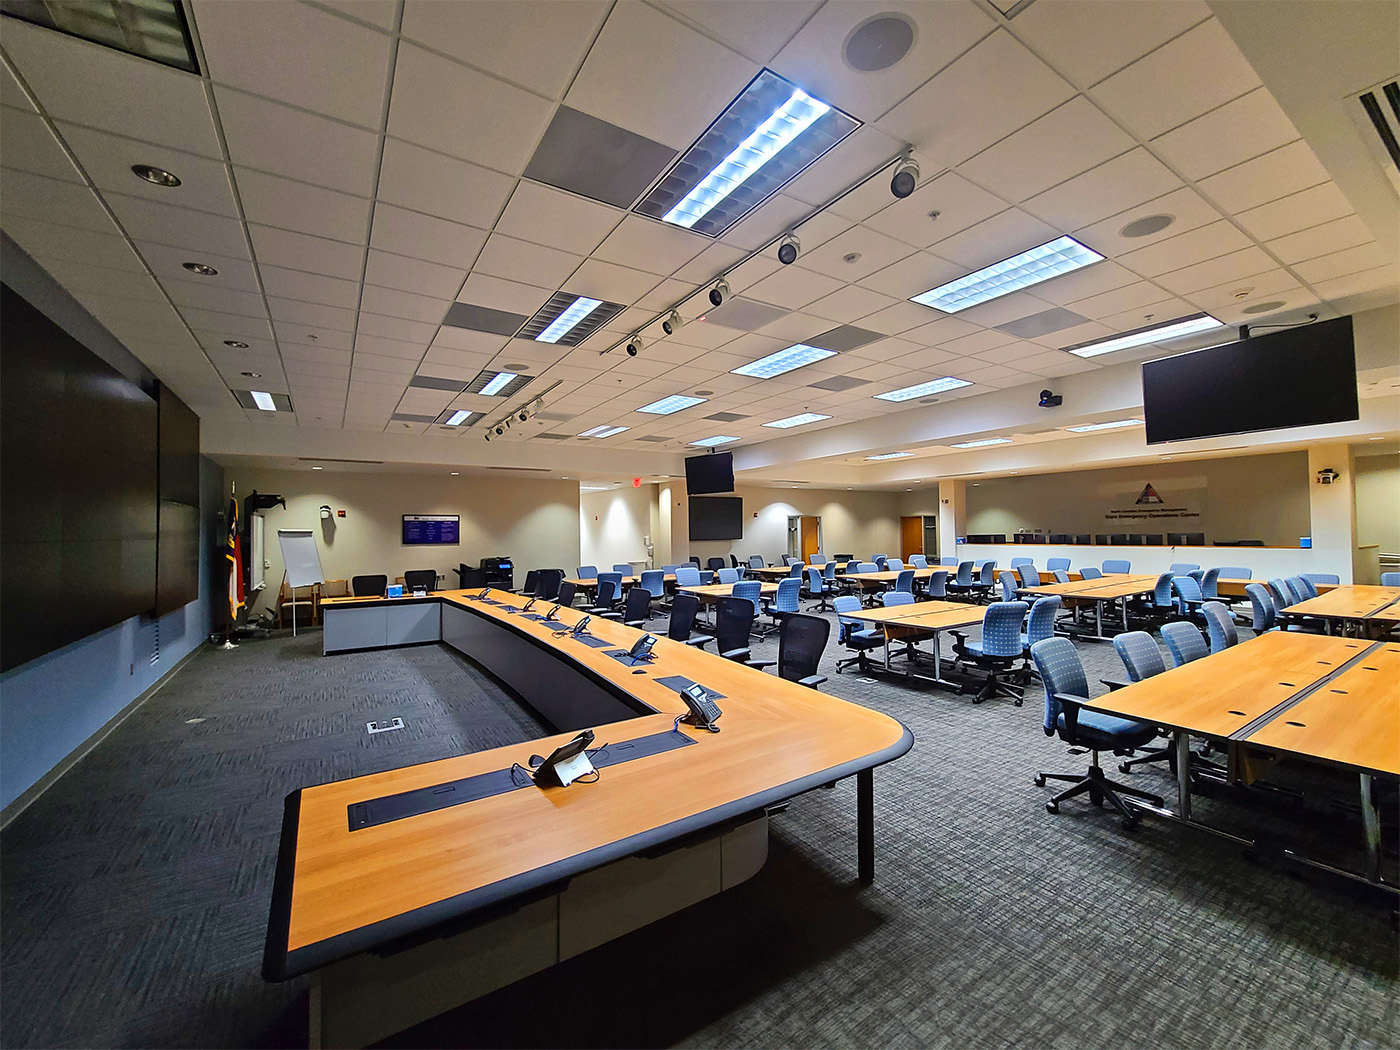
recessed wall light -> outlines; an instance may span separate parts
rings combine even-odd
[[[182,264],[185,269],[193,273],[203,276],[216,276],[219,271],[215,268],[206,264],[194,262],[186,262]]]
[[[959,449],[969,449],[997,445],[1007,443],[1011,443],[1011,439],[1007,438],[993,438],[952,444],[951,447]]]
[[[831,418],[829,415],[813,413],[809,412],[762,424],[765,427],[785,429]]]
[[[249,347],[248,343],[236,340],[224,340],[224,345],[234,348],[245,349]]]
[[[1103,354],[1136,347],[1222,327],[1223,323],[1208,314],[1201,313],[1138,329],[1119,335],[1062,348],[1069,353],[1082,358],[1091,358]]]
[[[131,171],[140,178],[150,183],[167,188],[173,188],[181,185],[182,181],[179,177],[164,169],[150,165],[137,164],[131,166]]]
[[[1104,260],[1104,256],[1066,235],[915,296],[911,297],[911,301],[949,313],[955,313]]]
[[[935,380],[874,395],[875,398],[895,402],[901,402],[921,397],[928,394],[939,393],[971,385],[970,382],[949,376]]]

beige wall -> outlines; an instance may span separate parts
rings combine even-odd
[[[288,508],[267,511],[267,586],[257,608],[273,607],[284,569],[275,531],[279,528],[311,529],[316,538],[323,570],[328,580],[382,572],[393,579],[408,569],[435,568],[444,575],[444,586],[456,587],[458,578],[453,570],[462,562],[475,566],[484,556],[509,555],[517,561],[516,584],[523,583],[526,568],[555,567],[571,570],[579,563],[579,494],[577,482],[473,476],[452,477],[408,474],[281,471],[227,467],[225,480],[235,483],[240,500],[253,490],[285,496]],[[460,518],[459,546],[402,546],[402,514],[457,514]],[[318,513],[322,503],[347,515],[324,523]]]
[[[1379,544],[1382,554],[1400,554],[1400,455],[1392,453],[1383,455],[1358,455],[1354,462],[1358,544]]]
[[[655,529],[653,519],[657,513],[657,485],[647,484],[636,488],[629,486],[597,492],[582,491],[579,498],[580,514],[579,533],[580,561],[569,566],[570,570],[581,564],[595,565],[606,570],[616,563],[647,559],[643,537],[654,537]]]
[[[742,561],[752,554],[760,554],[771,562],[787,549],[787,518],[792,515],[816,515],[822,518],[822,548],[824,553],[851,552],[863,557],[879,552],[896,554],[899,541],[899,517],[897,495],[889,492],[866,492],[795,489],[765,489],[738,485],[734,494],[744,499],[744,537],[737,541],[703,541],[690,543],[688,553],[702,557],[737,555]]]
[[[1296,452],[1223,459],[1199,460],[968,482],[966,534],[1013,534],[1020,529],[1065,533],[1205,532],[1207,541],[1261,538],[1268,546],[1297,547],[1300,537],[1310,535],[1308,454]],[[1168,507],[1184,506],[1200,515],[1195,519],[1106,520],[1107,510],[1132,506],[1145,485],[1151,484]]]

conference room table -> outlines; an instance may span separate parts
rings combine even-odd
[[[913,571],[915,580],[926,580],[938,571],[952,574],[947,568],[939,566],[920,569],[908,567],[904,570],[885,570],[873,572],[847,572],[840,579],[856,585],[863,590],[884,590],[893,586],[902,571]]]
[[[791,566],[774,565],[757,568],[741,566],[741,570],[753,573],[767,580],[777,580],[788,576],[791,572]],[[834,572],[837,576],[846,573],[849,568],[858,565],[858,561],[837,562]],[[823,571],[826,563],[810,566]],[[808,566],[804,565],[802,576],[805,580],[805,571]]]
[[[1103,605],[1116,602],[1120,607],[1123,631],[1129,630],[1127,598],[1152,593],[1159,576],[1142,574],[1110,574],[1102,577],[1063,584],[1056,583],[1030,587],[1018,587],[1018,594],[1033,596],[1058,595],[1069,601],[1093,602],[1095,611],[1095,633],[1091,635],[1079,634],[1075,636],[1094,640],[1107,641],[1111,638],[1104,634],[1103,617]]]
[[[840,618],[859,620],[879,627],[883,635],[883,671],[892,672],[890,645],[892,641],[904,641],[908,660],[903,672],[906,677],[919,679],[950,687],[958,685],[943,678],[939,639],[940,632],[980,624],[985,616],[986,608],[959,602],[933,600],[888,607],[879,607],[839,613]],[[932,656],[934,670],[932,677],[917,672],[917,654]],[[933,638],[932,653],[918,648],[916,642],[924,638]]]
[[[1400,622],[1400,588],[1369,585],[1339,585],[1328,592],[1284,608],[1284,613],[1295,616],[1304,616],[1325,621],[1329,635],[1335,623],[1343,634],[1351,626],[1359,634],[1371,630],[1384,632]]]
[[[1381,883],[1380,834],[1373,792],[1374,777],[1400,778],[1400,644],[1273,630],[1219,652],[1083,702],[1086,708],[1165,727],[1172,730],[1177,767],[1176,812],[1125,796],[1128,805],[1202,828],[1248,845],[1255,843],[1192,818],[1190,736],[1197,735],[1272,752],[1281,752],[1352,771],[1358,776],[1366,870],[1358,873],[1320,862],[1294,851],[1284,851],[1294,860],[1396,891],[1396,886]]]
[[[589,590],[596,589],[598,582],[596,577],[585,578],[575,577],[566,577],[562,582],[572,583],[578,590]],[[624,589],[640,583],[640,575],[628,575],[622,577],[621,584]],[[663,583],[672,584],[676,582],[675,574],[664,574]]]
[[[711,604],[721,598],[734,596],[733,591],[734,584],[704,584],[700,585],[677,587],[678,591],[696,596],[704,604]],[[760,596],[767,598],[775,597],[778,592],[778,585],[774,583],[760,583]]]
[[[913,746],[910,730],[890,716],[660,636],[647,663],[636,665],[625,653],[645,632],[594,617],[583,636],[569,632],[583,614],[562,608],[551,622],[523,610],[528,596],[468,589],[407,598],[339,599],[326,614],[375,622],[394,609],[431,609],[441,627],[437,640],[471,658],[530,706],[558,735],[485,751],[302,788],[287,796],[263,968],[268,980],[282,980],[353,958],[341,974],[336,1010],[360,1011],[345,982],[352,982],[370,1008],[398,1009],[391,1001],[418,985],[375,968],[399,965],[399,950],[424,953],[429,969],[459,928],[511,908],[544,914],[550,930],[540,939],[552,961],[599,942],[576,931],[596,927],[600,907],[637,927],[658,918],[652,885],[609,897],[587,873],[655,856],[648,872],[661,872],[706,835],[765,818],[770,806],[851,775],[857,779],[858,876],[865,883],[874,879],[874,767],[898,758]],[[585,728],[597,731],[597,781],[541,788],[529,776],[531,753],[547,755]],[[722,709],[717,734],[676,721],[689,711],[678,691],[695,682],[704,686]],[[718,844],[714,871],[681,907],[721,889]],[[495,966],[504,947],[493,943],[482,957]],[[472,785],[505,780],[505,787],[479,794]],[[570,888],[576,883],[594,887],[581,898]]]

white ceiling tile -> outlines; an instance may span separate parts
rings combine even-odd
[[[0,139],[5,145],[0,157],[0,165],[7,169],[22,171],[81,185],[82,177],[44,119],[38,115],[10,108],[0,108]],[[127,169],[126,179],[132,182],[140,181]]]
[[[365,244],[369,226],[371,200],[247,169],[239,169],[234,173],[248,222],[279,227],[356,244]]]
[[[896,335],[928,324],[929,312],[927,307],[906,301],[899,301],[875,313],[863,316],[859,320],[860,327],[890,335]]]
[[[892,362],[905,371],[929,372],[928,379],[939,378],[949,374],[949,367],[961,360],[958,356],[941,349],[929,347],[899,357]],[[900,386],[915,385],[927,379],[911,375],[901,378]],[[856,396],[873,397],[880,390],[872,390],[868,395],[862,392]]]
[[[828,211],[853,223],[863,222],[895,203],[890,187],[889,175],[883,171],[854,187],[829,206]]]
[[[198,76],[11,18],[5,23],[4,46],[6,52],[50,116],[148,142],[157,143],[215,159],[222,156],[202,81]]]
[[[475,265],[475,272],[502,278],[561,289],[568,278],[582,261],[582,257],[495,233],[490,236]]]
[[[744,257],[745,253],[743,249],[720,243],[713,243],[690,262],[676,271],[674,275],[677,279],[696,284],[706,282],[715,278]]]
[[[1037,344],[1022,340],[1014,340],[1010,343],[978,353],[976,357],[980,360],[995,364],[1007,364],[1021,367],[1019,363],[1029,357],[1036,356],[1044,352],[1044,348]]]
[[[35,257],[56,258],[142,273],[146,268],[127,240],[118,234],[115,225],[109,224],[110,234],[6,215],[4,229],[28,254]]]
[[[1222,221],[1220,212],[1191,188],[1183,187],[1166,195],[1120,213],[1084,229],[1074,231],[1074,236],[1086,245],[1103,254],[1117,258],[1154,244],[1178,237],[1189,231]],[[1157,232],[1138,237],[1126,237],[1121,232],[1128,224],[1145,217],[1162,214],[1173,216],[1173,222]]]
[[[615,5],[566,96],[568,106],[680,150],[689,146],[759,71],[759,66],[654,9],[636,2]]]
[[[729,229],[721,238],[722,242],[751,251],[755,251],[783,233],[799,225],[812,211],[811,206],[795,198],[780,193],[771,198],[755,211]]]
[[[111,233],[116,229],[106,211],[101,207],[95,194],[84,185],[45,177],[25,172],[5,170],[2,193],[0,197],[0,212],[7,224],[13,218],[30,219],[87,229],[102,233]]]
[[[1086,317],[1098,320],[1170,298],[1170,294],[1149,281],[1137,281],[1124,286],[1076,300],[1068,305],[1069,309]]]
[[[1020,202],[1088,170],[1134,147],[1136,143],[1083,96],[1078,96],[958,166],[961,174],[1009,200]]]
[[[569,292],[627,305],[640,299],[659,283],[659,279],[654,275],[595,259],[588,259],[578,269],[569,280]]]
[[[340,327],[321,327],[312,320],[302,320],[297,316],[300,311],[329,310],[333,309],[296,303],[291,300],[276,300],[272,305],[274,313],[273,325],[279,345],[302,344],[349,351],[354,345],[353,320],[345,321],[342,314],[334,314]]]
[[[1351,296],[1357,296],[1369,292],[1382,291],[1392,303],[1400,289],[1400,285],[1397,281],[1396,270],[1393,263],[1389,265],[1351,274],[1329,280],[1317,285],[1316,290],[1323,299],[1332,302]]]
[[[1091,89],[1090,95],[1115,117],[1144,139],[1155,137],[1260,86],[1260,79],[1218,21],[1209,19]]]
[[[1035,293],[1037,297],[1058,305],[1063,305],[1130,284],[1137,282],[1138,277],[1110,260],[1106,260],[1080,270],[1056,278],[1037,287]]]
[[[458,297],[458,301],[531,316],[540,309],[553,293],[554,289],[547,289],[495,277],[474,271],[468,276]]]
[[[729,0],[666,0],[663,6],[738,52],[759,63],[767,62],[794,34],[820,5],[820,0],[788,0],[784,3],[768,4],[734,3]]]
[[[370,243],[373,248],[427,260],[466,271],[474,264],[487,236],[484,230],[380,202],[375,205]]]
[[[147,273],[90,265],[86,263],[55,259],[44,259],[43,264],[48,271],[69,290],[75,293],[94,293],[124,298],[132,302],[159,303],[164,300],[160,288]]]
[[[1058,231],[1019,209],[1010,209],[951,237],[935,242],[930,251],[938,256],[973,271],[1050,241],[1058,237]]]
[[[478,356],[493,356],[509,342],[508,337],[449,326],[443,326],[436,335],[431,345],[433,350]]]
[[[362,247],[276,228],[250,224],[249,230],[259,262],[356,281],[361,277],[364,251]]]
[[[1114,334],[1114,330],[1104,323],[1091,321],[1038,337],[1031,341],[1043,346],[1056,348],[1077,345],[1081,343]]]
[[[358,331],[354,341],[354,366],[383,371],[395,371],[412,370],[412,362],[418,361],[425,355],[427,344],[423,342],[382,337],[363,331]]]
[[[629,214],[593,253],[593,257],[663,276],[672,273],[693,259],[713,243],[710,239],[672,225]]]
[[[368,198],[373,193],[378,170],[379,146],[377,134],[223,87],[215,87],[215,96],[231,159],[237,168],[254,168]]]
[[[626,212],[559,190],[522,179],[517,185],[496,227],[496,232],[581,255],[591,253],[623,218]]]
[[[1267,242],[1267,246],[1284,264],[1293,264],[1363,244],[1372,240],[1371,233],[1355,215],[1341,218]]]
[[[924,247],[969,227],[1006,209],[1007,205],[1002,199],[973,184],[954,172],[945,172],[921,185],[907,198],[896,201],[864,221],[865,225],[889,236],[918,247]],[[931,212],[938,212],[936,219]]]
[[[1283,314],[1321,306],[1322,301],[1308,289],[1299,287],[1292,290],[1250,300],[1235,302],[1211,311],[1218,319],[1228,325],[1250,324],[1255,325],[1266,324]],[[1257,307],[1265,304],[1269,306],[1266,313],[1258,312]],[[1329,316],[1324,308],[1316,311],[1323,317]],[[1257,308],[1255,313],[1243,312],[1252,306]],[[1295,313],[1293,319],[1301,319],[1300,315]],[[1343,309],[1337,313],[1351,312]]]
[[[1237,214],[1234,219],[1258,240],[1272,239],[1351,214],[1351,206],[1334,182],[1327,182],[1312,188]]]
[[[1305,280],[1314,284],[1386,265],[1395,266],[1395,260],[1391,258],[1376,244],[1366,244],[1295,264],[1291,269]]]
[[[1226,307],[1245,306],[1253,302],[1266,301],[1300,289],[1301,285],[1291,272],[1283,269],[1276,269],[1252,276],[1243,282],[1234,282],[1192,293],[1190,299],[1203,310],[1212,311]]]
[[[268,307],[274,322],[274,328],[279,328],[279,322],[314,330],[319,334],[316,343],[324,345],[327,341],[319,333],[330,332],[344,333],[345,337],[332,344],[348,348],[351,336],[356,328],[356,312],[352,309],[346,309],[268,296]]]
[[[9,107],[33,114],[38,112],[12,71],[8,61],[0,57],[0,106]]]
[[[259,6],[257,18],[249,18],[241,4],[199,3],[194,6],[195,20],[211,79],[368,128],[380,128],[393,38],[302,4],[280,3]]]
[[[797,265],[846,282],[856,281],[914,253],[909,245],[863,226],[857,226],[811,250],[802,250]],[[845,261],[847,256],[854,254],[860,257],[851,262]]]
[[[650,312],[661,312],[689,295],[693,290],[693,284],[668,277],[636,302],[637,307]]]
[[[393,30],[396,24],[400,0],[319,0],[320,5],[361,21],[365,21],[385,30]]]
[[[467,273],[461,269],[371,249],[369,253],[365,273],[366,283],[407,291],[449,302],[458,294]]]
[[[104,198],[133,240],[143,240],[188,249],[192,261],[197,261],[201,250],[216,254],[235,257],[246,254],[246,241],[239,220],[108,192]]]
[[[362,291],[361,309],[386,316],[403,318],[435,325],[440,324],[452,302],[451,298],[438,298],[414,294],[403,290],[386,288],[366,283]]]
[[[946,166],[955,166],[1074,96],[1074,89],[1004,30],[998,30],[933,78],[879,122],[881,128],[904,139]]]
[[[1163,297],[1149,304],[1098,318],[1099,323],[1111,332],[1119,333],[1133,330],[1149,324],[1160,323],[1200,312],[1200,308],[1189,301],[1162,293]],[[1043,339],[1038,341],[1046,345],[1056,345],[1052,342]]]
[[[918,252],[858,282],[863,286],[900,299],[906,299],[964,275],[968,270],[964,267],[937,257],[928,252]]]
[[[391,317],[361,311],[357,328],[357,339],[362,335],[377,336],[387,339],[420,344],[423,349],[429,344],[437,331],[438,325],[401,318]]]
[[[192,329],[200,330],[217,336],[219,340],[232,339],[249,342],[259,339],[271,340],[273,336],[270,321],[218,312],[186,308],[179,312]]]
[[[435,0],[408,0],[404,9],[402,35],[552,99],[558,99],[582,60],[609,5],[601,0],[532,0],[528,18],[523,18],[517,0],[473,0],[471,4],[446,3]]]
[[[1300,140],[1203,180],[1198,184],[1203,193],[1229,212],[1241,212],[1327,181],[1328,174],[1307,144]]]
[[[1064,231],[1070,231],[1180,187],[1182,181],[1147,150],[1139,148],[1122,155],[1030,199],[1022,204],[1023,209]]]
[[[1118,256],[1117,261],[1125,267],[1144,276],[1152,277],[1249,247],[1252,242],[1230,222],[1222,220]]]
[[[513,175],[522,172],[545,130],[555,108],[552,103],[532,93],[404,42],[398,49],[388,123],[388,134]]]
[[[1155,279],[1157,284],[1178,295],[1183,295],[1229,281],[1240,279],[1272,269],[1276,264],[1265,252],[1252,246],[1242,250],[1159,276]]]
[[[842,287],[842,281],[795,266],[788,266],[766,278],[747,290],[746,296],[789,309],[798,309]]]
[[[852,284],[823,296],[809,305],[808,312],[819,318],[849,323],[892,307],[911,304],[901,304],[892,297]]]
[[[341,308],[353,311],[357,308],[361,284],[356,280],[347,280],[263,264],[259,268],[267,293],[279,297]]]
[[[1021,11],[1011,25],[1012,31],[1078,87],[1088,87],[1143,56],[1194,25],[1210,17],[1210,11],[1202,0],[1135,0],[1131,3],[1114,4],[1093,0],[1056,0]]]
[[[1223,170],[1296,140],[1298,131],[1266,88],[1261,87],[1151,141],[1150,148],[1189,179],[1196,180]]]
[[[514,186],[514,178],[393,139],[385,139],[378,197],[391,203],[481,228],[489,228],[494,224]]]
[[[962,357],[968,357],[981,354],[986,351],[1018,341],[1016,337],[992,330],[985,330],[960,337],[941,344],[939,348],[944,351]]]
[[[870,176],[875,169],[885,167],[905,151],[905,145],[893,136],[870,125],[864,125],[849,135],[783,188],[785,194],[812,205],[824,205],[856,182]]]
[[[212,284],[201,284],[194,281],[165,280],[163,286],[173,302],[180,307],[188,306],[197,308],[260,318],[266,317],[268,311],[262,296]]]

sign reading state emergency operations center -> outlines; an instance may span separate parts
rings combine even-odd
[[[402,515],[402,544],[407,545],[457,545],[459,541],[459,515]]]

